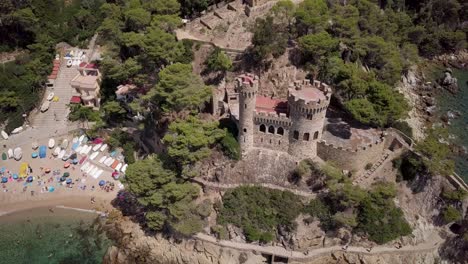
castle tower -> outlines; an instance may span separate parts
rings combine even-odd
[[[240,76],[236,80],[236,85],[239,92],[239,137],[238,139],[242,153],[244,154],[250,149],[254,146],[253,134],[254,130],[254,124],[253,120],[255,111],[256,101],[256,97],[258,90],[258,79],[256,76],[249,74],[245,74]]]
[[[331,88],[317,80],[312,83],[308,80],[297,81],[289,87],[288,94],[289,116],[292,123],[289,133],[289,143],[288,154],[301,158],[314,158],[317,154],[317,142],[321,139],[325,118],[326,111],[330,102],[331,94]]]

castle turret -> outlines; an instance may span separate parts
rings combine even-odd
[[[289,87],[288,94],[289,116],[292,123],[289,134],[289,146],[288,153],[299,158],[314,158],[317,154],[317,143],[320,139],[322,135],[326,112],[331,98],[331,88],[321,82],[315,81],[312,84],[308,79],[303,81],[297,81]]]
[[[254,127],[253,119],[254,117],[256,102],[256,97],[258,90],[258,80],[256,76],[248,74],[246,74],[238,77],[236,81],[237,88],[239,92],[239,142],[242,153],[245,154],[249,149],[253,147],[254,143],[253,137]]]

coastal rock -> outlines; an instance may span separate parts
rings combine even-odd
[[[453,77],[452,74],[452,70],[449,68],[447,68],[444,73],[444,77],[440,80],[439,81],[440,85],[444,88],[450,92],[454,94],[458,92],[458,82],[457,78]]]

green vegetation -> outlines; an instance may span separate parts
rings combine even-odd
[[[365,124],[379,127],[400,125],[395,121],[404,117],[409,109],[402,95],[392,88],[399,79],[402,72],[412,64],[418,62],[420,55],[429,57],[446,52],[451,52],[466,47],[466,29],[463,33],[462,24],[465,13],[461,1],[451,0],[446,5],[439,1],[390,1],[352,0],[345,3],[321,0],[306,0],[295,7],[289,0],[285,0],[277,3],[267,18],[258,20],[254,29],[253,54],[257,60],[265,62],[284,53],[289,40],[296,40],[301,55],[299,64],[311,72],[313,77],[331,84],[335,89],[334,93],[345,110],[355,119]],[[403,127],[410,137],[407,127]]]
[[[456,208],[452,206],[449,206],[445,208],[442,214],[443,219],[447,224],[453,222],[458,221],[462,219],[462,216],[460,212]]]
[[[452,202],[461,202],[468,194],[465,190],[461,189],[456,189],[458,190],[448,191],[450,190],[445,190],[441,193],[441,197],[446,200],[448,200]]]
[[[135,141],[133,139],[130,135],[123,131],[119,129],[114,129],[107,139],[107,142],[112,150],[113,149],[120,147],[124,148],[122,154],[124,155],[126,163],[131,164],[135,162],[134,152],[136,147]]]
[[[70,1],[54,0],[17,1],[5,0],[0,4],[0,19],[1,23],[0,32],[0,52],[9,52],[16,49],[24,50],[24,54],[19,57],[16,61],[4,64],[0,73],[0,101],[2,105],[0,109],[0,122],[9,121],[6,128],[8,132],[23,124],[24,119],[21,115],[26,114],[38,105],[46,79],[52,68],[52,61],[54,57],[54,45],[61,41],[65,41],[73,45],[80,45],[86,42],[94,33],[101,20],[101,15],[98,7],[105,1],[99,0],[74,0]]]
[[[165,68],[159,73],[159,83],[152,90],[148,96],[153,96],[152,100],[156,104],[160,105],[163,111],[170,112],[172,111],[179,112],[183,110],[194,110],[201,109],[211,96],[211,88],[205,85],[200,77],[192,73],[192,68],[190,64],[175,63]]]
[[[147,211],[145,216],[148,227],[153,230],[160,231],[167,225],[179,233],[186,235],[190,235],[200,230],[202,226],[201,223],[202,219],[196,212],[194,204],[194,200],[198,195],[199,191],[198,187],[187,182],[182,183],[178,181],[177,174],[170,169],[166,169],[162,161],[157,157],[149,157],[145,159],[137,161],[129,166],[127,170],[126,175],[129,191],[136,195],[140,203],[146,207]]]
[[[260,187],[248,187],[244,186],[229,190],[223,197],[223,206],[218,217],[218,222],[223,225],[230,223],[242,228],[246,236],[249,241],[255,241],[268,242],[274,240],[276,236],[276,231],[280,228],[291,231],[295,230],[295,225],[294,221],[301,211],[302,204],[297,196],[287,191],[281,191],[268,189]]]
[[[225,136],[221,139],[220,144],[222,149],[226,156],[227,156],[234,160],[239,160],[241,157],[240,145],[239,144],[235,137],[229,132],[227,132]]]
[[[450,175],[454,170],[454,161],[449,159],[449,156],[451,152],[449,146],[445,143],[440,142],[446,138],[447,138],[447,131],[442,129],[434,129],[429,131],[428,132],[426,138],[422,142],[418,142],[416,146],[416,150],[423,155],[422,161],[431,173],[435,174],[446,175]]]
[[[400,236],[404,236],[411,233],[411,229],[405,219],[401,210],[395,206],[393,199],[396,194],[396,189],[395,185],[387,182],[381,182],[373,185],[371,189],[367,191],[357,186],[352,185],[350,179],[344,176],[339,169],[330,164],[325,164],[320,168],[310,162],[302,161],[295,172],[302,175],[310,175],[312,174],[325,176],[325,184],[329,191],[321,195],[304,206],[303,212],[311,216],[313,218],[306,221],[310,221],[314,218],[320,220],[320,227],[326,231],[344,227],[357,233],[362,233],[368,235],[371,240],[381,244],[392,240]]]
[[[214,72],[218,71],[225,72],[231,70],[233,66],[232,63],[231,59],[220,49],[216,47],[211,54],[207,58],[205,63],[208,71],[210,72]]]
[[[404,154],[400,157],[393,160],[393,166],[398,169],[397,181],[403,180],[408,181],[412,181],[419,174],[426,172],[427,170],[422,160],[418,155],[409,152]]]
[[[194,116],[190,116],[184,120],[177,120],[169,125],[168,133],[164,136],[163,141],[167,146],[168,154],[174,162],[179,172],[181,172],[183,176],[190,177],[195,173],[192,167],[195,163],[209,157],[211,151],[210,149],[215,146],[216,143],[225,136],[226,132],[218,127],[219,126],[218,122],[205,122]]]
[[[96,111],[89,107],[86,107],[80,104],[72,104],[74,105],[70,105],[70,112],[68,117],[70,121],[92,122],[98,122],[102,120],[99,111]]]

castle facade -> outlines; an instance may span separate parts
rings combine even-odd
[[[297,81],[289,86],[287,100],[276,99],[271,97],[266,97],[258,94],[258,77],[250,74],[243,74],[236,79],[235,89],[238,95],[239,109],[238,127],[239,131],[239,141],[242,153],[246,153],[253,148],[265,148],[285,152],[300,159],[317,157],[317,145],[322,136],[326,111],[330,102],[332,92],[329,86],[318,81],[312,81],[307,80]]]

